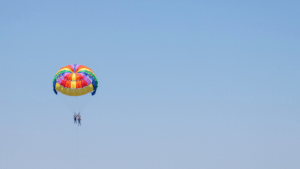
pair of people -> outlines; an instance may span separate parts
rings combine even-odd
[[[78,120],[78,127],[80,125],[81,127],[81,116],[79,112],[78,115],[75,113],[74,114],[74,125],[76,122],[76,125]]]

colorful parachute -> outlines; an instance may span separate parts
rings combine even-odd
[[[82,112],[90,100],[95,94],[97,90],[98,84],[97,78],[91,69],[85,66],[77,64],[73,64],[61,68],[56,74],[53,81],[53,89],[55,94],[59,96],[60,99],[61,97],[62,102],[66,104],[72,112],[77,113],[78,113]],[[91,95],[87,94],[91,92]]]
[[[70,96],[79,96],[84,95],[88,93],[95,95],[98,86],[98,82],[96,77],[92,70],[89,68],[85,66],[77,64],[73,64],[61,68],[56,74],[53,81],[53,89],[56,94],[57,94],[57,90],[58,91],[63,94]]]

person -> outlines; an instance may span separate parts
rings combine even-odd
[[[80,113],[77,115],[78,119],[78,127],[80,125],[81,127],[81,117]]]
[[[75,112],[74,114],[74,124],[77,123],[77,119],[76,121],[78,114],[77,116]]]

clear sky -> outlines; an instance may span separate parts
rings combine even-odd
[[[99,169],[245,169],[300,169],[300,113],[300,47],[300,1],[266,1],[262,0],[246,1],[221,1],[163,0],[141,1],[134,0],[86,1],[70,1],[54,0],[48,1],[0,0],[0,55],[1,59],[0,100],[0,169],[72,169],[76,168]],[[74,63],[86,65],[93,70],[99,81],[98,91],[82,114],[82,127],[73,124],[72,113],[52,91],[52,81],[56,72],[62,67]],[[78,134],[78,155],[77,152],[77,132]]]

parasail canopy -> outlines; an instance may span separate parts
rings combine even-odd
[[[53,89],[55,94],[57,94],[57,91],[65,95],[72,96],[79,96],[84,95],[90,93],[94,96],[97,90],[98,84],[97,78],[91,69],[85,66],[77,64],[73,64],[61,68],[56,74],[53,81]]]

